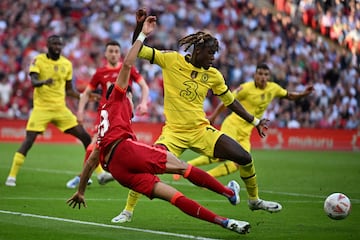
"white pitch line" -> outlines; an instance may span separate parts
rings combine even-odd
[[[111,225],[85,221],[69,219],[55,217],[32,214],[25,213],[0,210],[0,213],[14,215],[19,215],[23,217],[30,217],[44,219],[58,221],[62,222],[75,223],[79,224],[95,226],[109,228],[119,229],[131,231],[142,232],[159,235],[170,236],[181,238],[191,239],[206,240],[220,240],[218,239],[209,238],[198,236],[196,236],[184,234],[179,234],[167,232],[157,231],[145,229],[127,227],[115,225]]]

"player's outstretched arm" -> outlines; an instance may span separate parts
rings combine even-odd
[[[314,91],[314,87],[312,85],[308,85],[305,89],[304,91],[300,92],[288,92],[288,94],[286,98],[290,100],[297,100],[303,97],[307,96],[313,92]]]
[[[137,55],[142,46],[143,42],[148,35],[153,31],[156,25],[156,17],[154,16],[150,16],[148,17],[147,17],[144,23],[141,31],[139,35],[127,54],[123,62],[122,68],[120,70],[116,83],[120,88],[124,89],[128,86],[130,71],[132,66],[134,65],[137,58]]]
[[[89,97],[92,90],[91,89],[89,86],[87,86],[82,94],[80,94],[80,98],[79,100],[77,114],[77,118],[80,123],[83,123],[84,119],[84,115],[85,107],[88,101],[89,101]]]
[[[77,192],[69,199],[68,198],[67,203],[69,206],[74,208],[78,206],[79,210],[83,204],[83,207],[86,207],[86,204],[84,196],[88,181],[96,167],[98,166],[99,162],[99,150],[96,148],[90,155],[88,160],[85,164],[82,171],[80,179],[80,181]]]
[[[244,119],[248,122],[252,124],[256,127],[260,137],[266,137],[265,130],[268,129],[268,124],[269,120],[267,119],[262,119],[260,120],[255,117],[248,112],[247,111],[236,98],[228,107],[233,111],[239,116]]]

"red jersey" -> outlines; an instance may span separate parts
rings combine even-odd
[[[122,89],[115,85],[113,90],[108,100],[102,107],[100,113],[101,120],[98,129],[98,137],[97,144],[100,150],[100,161],[102,162],[109,148],[113,142],[119,139],[123,139],[130,138],[136,140],[136,136],[131,127],[132,109],[130,102],[126,94],[126,89]]]
[[[108,83],[114,83],[116,80],[121,67],[122,67],[122,63],[120,63],[118,67],[114,68],[111,68],[107,66],[102,67],[97,69],[91,80],[89,84],[89,87],[93,90],[97,89],[97,88],[100,84],[102,92],[102,96],[100,100],[99,105],[98,111],[102,110],[101,109],[101,107],[106,101],[106,94],[108,86],[107,87]],[[130,72],[129,87],[131,87],[132,83],[132,81],[138,82],[143,78],[135,67],[132,67]]]

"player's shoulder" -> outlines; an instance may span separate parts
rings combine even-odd
[[[72,64],[70,60],[66,57],[62,55],[61,55],[59,59],[59,61],[64,63],[67,64]]]
[[[270,80],[267,84],[267,87],[272,88],[283,89],[283,87],[281,87],[278,83],[271,81]]]
[[[248,81],[243,83],[239,86],[242,86],[244,88],[255,87],[255,82],[253,81]]]
[[[39,60],[43,60],[47,59],[47,57],[45,53],[41,53],[37,55],[34,57],[34,59]]]
[[[208,72],[206,73],[213,75],[217,75],[223,77],[223,75],[220,71],[220,70],[214,67],[209,67],[206,71]]]
[[[158,55],[160,55],[168,61],[176,60],[178,61],[182,61],[184,58],[184,56],[177,51],[173,50],[155,50],[155,56]]]
[[[160,52],[166,54],[172,54],[181,55],[178,51],[172,50],[168,50],[164,49],[166,50],[157,50]]]
[[[237,93],[241,91],[242,91],[242,92],[251,90],[251,89],[255,88],[255,85],[253,81],[250,81],[242,83],[233,91]]]
[[[101,66],[101,67],[96,68],[95,74],[101,74],[108,71],[109,69],[109,68],[105,66]]]

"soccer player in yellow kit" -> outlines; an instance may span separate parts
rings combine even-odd
[[[214,59],[214,54],[218,51],[219,45],[218,40],[208,33],[200,31],[189,35],[179,40],[179,46],[185,46],[185,52],[191,47],[193,47],[193,53],[185,56],[175,51],[163,51],[150,47],[144,45],[138,55],[139,58],[146,59],[158,65],[162,68],[164,83],[164,111],[166,119],[162,132],[155,145],[166,149],[178,157],[186,150],[190,149],[196,152],[207,156],[231,160],[243,166],[248,176],[252,176],[253,163],[251,155],[236,141],[210,125],[203,108],[204,101],[209,90],[219,97],[224,104],[237,114],[256,127],[260,136],[265,137],[264,131],[267,127],[268,120],[264,119],[260,120],[247,112],[245,109],[234,97],[226,84],[222,74],[215,68],[211,66]],[[125,209],[119,215],[112,219],[112,222],[124,222],[131,221],[133,210],[140,195],[134,191],[130,191]],[[134,42],[140,31],[147,12],[144,9],[137,11],[137,25],[133,37]],[[252,202],[268,208],[270,204],[281,210],[281,205],[277,203],[260,200]]]
[[[33,101],[33,109],[26,125],[26,136],[20,147],[14,155],[12,166],[5,184],[7,186],[15,187],[17,174],[24,161],[27,154],[35,141],[37,136],[45,131],[49,123],[54,124],[58,129],[67,134],[73,135],[81,141],[85,148],[90,144],[91,138],[84,128],[78,123],[75,115],[67,108],[65,98],[66,95],[79,99],[80,95],[73,89],[72,82],[72,64],[68,59],[61,55],[61,51],[63,46],[63,39],[57,35],[53,35],[47,38],[47,44],[48,52],[37,55],[33,61],[29,69],[32,84],[34,88]],[[91,98],[97,97],[94,93]]]
[[[274,98],[283,98],[291,100],[296,100],[309,95],[313,90],[313,86],[309,85],[301,92],[288,91],[277,84],[270,81],[271,73],[267,64],[263,63],[257,66],[254,76],[254,81],[243,83],[233,93],[236,99],[252,114],[257,118],[261,118],[268,106]],[[192,160],[188,161],[188,163],[194,166],[198,166],[210,164],[216,162],[221,162],[219,165],[207,171],[211,175],[215,177],[224,176],[237,171],[239,169],[241,177],[246,185],[249,201],[259,199],[257,183],[254,164],[252,172],[255,174],[249,176],[246,169],[244,170],[243,166],[237,164],[231,161],[224,161],[223,159],[213,158],[202,155]],[[221,126],[221,130],[229,136],[236,140],[246,151],[250,152],[251,148],[250,137],[254,126],[250,124],[236,114],[231,112],[224,120]],[[220,103],[214,112],[209,118],[210,122],[214,122],[217,116],[225,109],[224,105]],[[279,209],[267,208],[269,209],[263,209],[271,212],[275,212]],[[249,204],[250,209],[256,210],[250,205]]]

